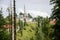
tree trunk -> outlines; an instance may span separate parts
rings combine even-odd
[[[14,3],[14,40],[16,40],[16,11],[15,4],[15,0],[13,1]]]

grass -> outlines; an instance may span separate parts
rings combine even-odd
[[[28,23],[28,25],[24,27],[25,28],[25,30],[24,29],[22,31],[23,32],[23,36],[21,37],[21,34],[19,32],[17,32],[17,40],[30,40],[30,38],[35,37],[35,31],[33,29],[35,29],[36,28],[36,23]],[[34,28],[32,29],[32,28]]]

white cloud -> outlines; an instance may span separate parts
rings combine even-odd
[[[4,4],[0,4],[0,8],[3,8],[2,12],[3,10],[3,15],[5,18],[8,14],[6,11],[8,6]]]
[[[3,8],[3,10],[7,10],[6,9],[8,6],[4,4],[0,4],[0,8]]]
[[[26,10],[27,13],[29,13],[34,17],[41,16],[45,17],[48,16],[49,18],[50,14],[49,16],[47,12],[36,11],[32,10]],[[4,12],[3,13],[5,18],[8,14],[6,11],[6,10],[8,6],[4,4],[0,4],[0,7],[2,7]],[[19,14],[21,12],[25,13],[23,12],[25,11],[19,8],[18,10],[17,8],[17,14]]]
[[[46,16],[50,17],[50,15],[46,12],[37,11],[31,10],[26,10],[26,13],[30,13],[33,17],[41,16],[44,17],[48,17]],[[18,13],[23,12],[24,14],[24,11],[20,9],[19,11],[18,9]]]
[[[38,11],[29,10],[28,12],[32,14],[33,17],[40,16],[46,17],[47,15],[49,17],[48,13],[44,12]]]

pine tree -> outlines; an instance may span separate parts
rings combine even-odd
[[[23,21],[20,20],[20,18],[22,14],[21,12],[19,15],[19,30],[21,34],[21,36],[23,36],[22,31],[24,24],[23,26]]]
[[[9,36],[7,32],[6,34],[6,31],[4,27],[5,23],[6,23],[4,17],[2,15],[2,8],[0,11],[0,40],[9,40],[9,39],[8,35]]]
[[[43,40],[44,38],[44,36],[42,30],[42,21],[43,17],[38,16],[36,22],[37,20],[37,26],[35,32],[36,30],[35,36],[36,34],[36,40]]]
[[[1,7],[0,14],[0,28],[3,28],[3,26],[5,23],[4,17],[2,15],[2,9]]]
[[[55,25],[54,26],[55,31],[54,34],[55,40],[60,40],[60,0],[52,0],[50,1],[52,5],[53,3],[54,5],[54,7],[52,12],[52,16],[50,16],[54,18],[58,20],[55,21],[57,21]]]

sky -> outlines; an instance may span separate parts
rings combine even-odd
[[[51,13],[52,5],[50,5],[50,0],[16,0],[16,13],[19,14],[19,13],[24,11],[24,4],[25,6],[26,12],[31,14],[33,17],[40,16],[46,17],[46,16],[50,17]],[[10,6],[10,0],[0,0],[0,9],[2,6],[3,10],[3,14],[5,15],[2,15],[6,17],[8,14],[6,11],[6,8]],[[13,0],[12,0],[12,4],[13,4]]]

